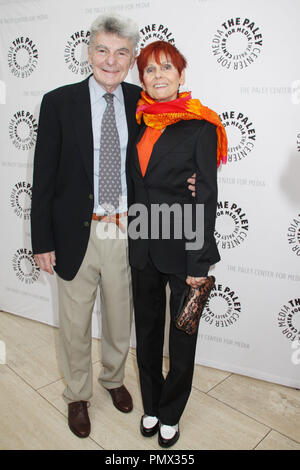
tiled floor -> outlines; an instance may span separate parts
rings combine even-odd
[[[89,410],[92,426],[90,437],[86,439],[79,439],[70,432],[67,423],[67,408],[61,396],[64,386],[58,360],[58,329],[10,314],[0,312],[0,340],[6,344],[6,363],[0,365],[0,449],[55,449],[160,450],[156,438],[143,438],[139,431],[139,423],[142,412],[142,407],[138,384],[135,350],[131,350],[127,362],[125,383],[134,398],[134,410],[128,414],[122,414],[113,407],[109,393],[98,384],[97,379],[101,366],[99,340],[93,339],[94,393]],[[181,433],[180,441],[171,449],[197,450],[206,449],[275,449],[300,450],[300,391],[223,371],[196,365],[192,394],[180,423]]]

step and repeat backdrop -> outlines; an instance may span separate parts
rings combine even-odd
[[[0,181],[1,233],[0,256],[1,264],[0,309],[47,324],[58,326],[56,278],[40,271],[33,260],[30,237],[30,211],[33,159],[38,125],[39,107],[44,93],[59,86],[83,80],[92,72],[87,59],[90,25],[98,14],[113,12],[132,17],[140,24],[140,49],[153,40],[162,39],[176,45],[188,59],[187,80],[184,90],[191,90],[193,97],[217,111],[227,131],[229,143],[228,163],[218,170],[219,191],[216,230],[215,234],[222,259],[210,272],[216,276],[216,285],[210,296],[201,321],[196,359],[197,363],[294,387],[300,388],[300,120],[299,14],[300,4],[299,0],[225,0],[85,0],[13,0],[0,2],[0,111],[1,139],[0,146],[1,166]],[[98,297],[93,316],[93,336],[101,336],[101,309]],[[137,70],[133,69],[128,76],[128,82],[139,84]],[[132,346],[136,344],[132,330]]]

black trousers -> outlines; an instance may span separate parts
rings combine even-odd
[[[186,274],[165,274],[158,271],[150,259],[143,270],[132,269],[132,280],[137,346],[137,358],[143,404],[145,414],[158,417],[163,424],[174,425],[178,423],[186,405],[191,390],[194,368],[194,363],[197,338],[197,334],[190,336],[176,328],[174,324],[174,318],[178,311],[181,299],[187,287],[186,281]],[[169,281],[171,294],[170,299],[170,312],[171,316],[169,338],[169,352],[170,364],[169,371],[165,380],[162,372],[163,350],[165,323],[166,301],[166,286]]]

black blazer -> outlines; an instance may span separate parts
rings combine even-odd
[[[192,250],[187,250],[185,245],[188,240],[184,236],[180,239],[176,239],[174,235],[174,219],[171,224],[170,239],[163,239],[160,226],[160,232],[157,239],[129,238],[129,253],[131,266],[143,270],[149,255],[159,271],[166,273],[183,273],[193,276],[206,276],[210,266],[220,260],[214,236],[217,200],[217,159],[216,155],[217,145],[216,126],[204,120],[189,120],[176,123],[167,127],[154,146],[144,178],[141,173],[136,146],[132,151],[129,170],[134,191],[133,196],[134,202],[145,205],[150,213],[152,204],[180,204],[183,213],[184,204],[191,204],[193,212],[193,229],[195,229],[195,203],[204,203],[204,243],[202,249]],[[196,171],[196,198],[193,198],[188,188],[187,179]],[[137,211],[137,217],[130,217],[129,234],[131,234],[130,226],[135,227],[141,216]],[[150,235],[151,220],[147,220]],[[139,135],[138,141],[144,132],[144,126]]]
[[[73,280],[81,264],[87,248],[94,204],[93,173],[93,141],[90,96],[88,84],[89,77],[81,82],[61,87],[46,94],[43,98],[40,111],[39,123],[34,161],[31,218],[31,226],[32,248],[34,254],[56,251],[56,271],[64,280]],[[128,129],[128,140],[126,168],[128,174],[128,156],[136,139],[139,128],[135,118],[136,104],[140,96],[141,89],[134,85],[123,82],[122,87],[124,96]],[[130,181],[128,183],[129,200],[132,199]]]

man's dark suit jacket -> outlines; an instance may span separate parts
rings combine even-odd
[[[159,234],[159,239],[129,239],[129,248],[130,264],[137,269],[144,269],[149,255],[158,270],[164,273],[184,273],[191,276],[199,277],[206,276],[210,266],[220,260],[214,236],[217,199],[217,159],[216,155],[217,145],[216,126],[204,120],[189,120],[176,123],[167,127],[154,146],[144,178],[141,173],[136,146],[133,150],[130,160],[129,169],[134,192],[133,197],[135,203],[144,204],[150,213],[152,204],[159,205],[165,203],[171,206],[178,202],[182,208],[184,204],[193,204],[193,226],[195,230],[195,203],[204,203],[204,246],[200,249],[186,251],[185,245],[188,240],[184,237],[176,240],[174,236],[174,223],[171,229],[171,239],[162,239],[162,233]],[[187,179],[196,171],[196,198],[193,198],[187,184]],[[143,127],[139,135],[139,140],[144,132]],[[140,215],[137,211],[136,225]],[[131,224],[136,219],[132,217]],[[152,223],[148,220],[149,228]]]
[[[64,280],[72,280],[78,271],[84,257],[87,248],[94,205],[93,174],[93,140],[90,96],[88,82],[89,77],[81,82],[61,87],[48,93],[44,97],[41,105],[37,141],[35,152],[32,197],[31,222],[32,250],[34,254],[56,251],[56,271]],[[135,118],[136,104],[140,96],[141,89],[137,86],[122,82],[128,129],[128,141],[126,165],[126,170],[128,174],[128,156],[136,139],[139,128]],[[130,182],[128,182],[128,200],[132,200]]]

